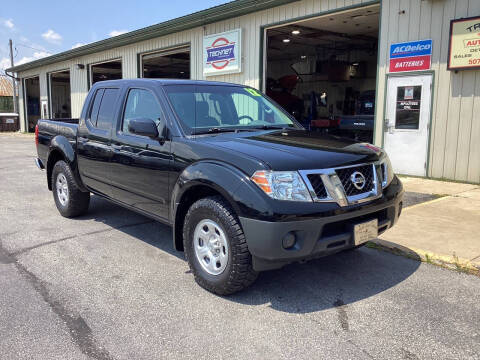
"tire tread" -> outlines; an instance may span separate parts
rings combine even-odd
[[[51,182],[52,190],[56,206],[61,215],[68,218],[71,218],[79,216],[87,212],[88,210],[90,199],[90,193],[81,191],[76,182],[70,167],[62,159],[55,164],[53,168]],[[57,197],[56,188],[56,179],[59,172],[63,172],[66,177],[69,189],[69,198],[67,206],[62,206]]]
[[[251,253],[249,251],[246,239],[238,219],[228,203],[220,196],[210,196],[199,200],[192,205],[188,211],[184,223],[183,234],[185,253],[188,262],[198,284],[204,288],[214,293],[221,295],[228,295],[242,290],[249,286],[256,280],[258,273],[253,270]],[[232,248],[232,259],[231,270],[227,280],[220,285],[210,282],[202,277],[191,263],[190,255],[188,249],[189,234],[188,227],[192,214],[200,208],[206,208],[214,212],[218,218],[224,220],[229,227],[233,230],[233,236],[230,240],[230,245]]]

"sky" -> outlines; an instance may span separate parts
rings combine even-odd
[[[4,73],[4,69],[10,67],[8,41],[12,38],[14,46],[14,63],[17,65],[77,47],[89,43],[104,39],[191,13],[228,2],[228,0],[187,0],[167,1],[163,0],[151,1],[138,0],[134,1],[118,0],[91,0],[35,1],[16,0],[2,2],[0,9],[0,74]]]

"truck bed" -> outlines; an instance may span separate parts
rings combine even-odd
[[[65,136],[72,145],[75,150],[76,146],[76,137],[79,119],[69,118],[67,119],[40,119],[37,124],[38,128],[38,146],[37,148],[38,156],[43,163],[46,164],[49,149],[51,141],[55,136],[60,135]]]

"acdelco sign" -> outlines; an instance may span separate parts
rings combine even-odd
[[[432,49],[432,39],[427,40],[423,40],[404,43],[398,43],[390,45],[390,72],[426,70],[430,69]]]
[[[390,58],[394,58],[414,56],[431,55],[432,49],[432,40],[424,40],[420,41],[405,43],[393,44],[391,45]]]

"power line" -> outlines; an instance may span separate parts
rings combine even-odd
[[[16,46],[21,46],[31,49],[39,51],[45,52],[49,54],[51,54],[50,52],[45,50],[46,49],[40,49],[36,48],[23,44],[16,43]]]

